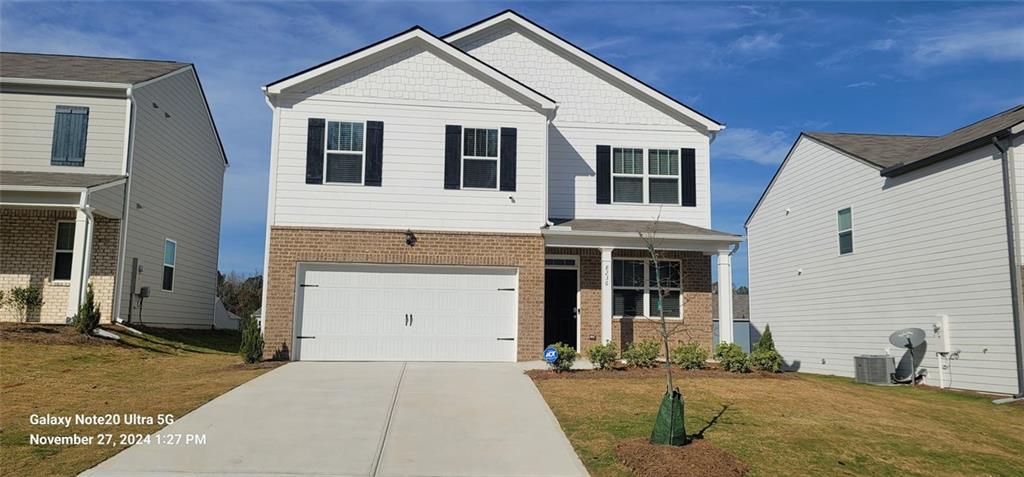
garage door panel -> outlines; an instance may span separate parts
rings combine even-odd
[[[297,340],[297,357],[306,360],[508,361],[515,361],[515,342],[501,339],[514,337],[516,330],[517,277],[514,269],[385,265],[318,265],[309,265],[300,274],[299,281],[311,286],[297,288],[297,334],[316,338]],[[406,322],[406,314],[412,315],[411,325]]]

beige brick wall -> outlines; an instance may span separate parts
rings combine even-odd
[[[29,321],[45,323],[66,323],[66,307],[68,296],[68,284],[64,282],[55,282],[51,280],[57,221],[75,219],[72,211],[0,208],[0,289],[5,291],[15,287],[33,286],[42,288],[44,305],[40,311],[28,317]],[[91,271],[96,301],[99,305],[104,323],[111,321],[119,226],[120,221],[97,216],[94,229]],[[19,319],[10,310],[4,309],[0,316],[0,320],[13,321]]]
[[[711,293],[711,258],[700,252],[681,252],[671,251],[662,253],[663,258],[681,260],[683,313],[683,320],[669,320],[669,329],[674,330],[671,340],[675,343],[696,342],[710,351],[712,334]],[[558,255],[575,255],[580,257],[580,321],[580,349],[585,351],[589,346],[600,342],[601,334],[600,312],[601,308],[600,264],[600,250],[588,248],[553,248],[547,248],[547,254]],[[647,339],[661,340],[658,331],[661,322],[642,318],[614,320],[612,326],[613,340],[622,350],[632,342]],[[646,258],[646,252],[639,250],[614,250],[612,258],[635,257]]]
[[[289,359],[293,335],[294,293],[297,264],[302,262],[502,266],[517,267],[519,272],[517,357],[521,362],[540,358],[543,337],[544,243],[540,235],[439,232],[416,232],[418,242],[412,247],[405,245],[405,231],[360,230],[277,226],[271,228],[266,308],[264,312],[265,358]]]

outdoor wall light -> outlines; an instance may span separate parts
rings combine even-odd
[[[418,239],[415,235],[411,230],[407,230],[405,233],[405,244],[411,247],[415,245]]]

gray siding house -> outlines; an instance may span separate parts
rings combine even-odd
[[[227,161],[194,66],[189,63],[0,52],[0,291],[29,286],[42,289],[43,307],[23,318],[4,311],[4,320],[24,319],[45,323],[66,323],[77,310],[90,283],[105,322],[118,321],[173,327],[213,327],[223,182]],[[139,293],[147,287],[150,295],[139,302]]]

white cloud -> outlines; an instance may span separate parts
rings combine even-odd
[[[958,61],[977,60],[1000,61],[1017,61],[1024,60],[1024,27],[1010,28],[996,28],[979,31],[975,29],[968,30],[958,27],[952,30],[937,31],[921,36],[909,52],[909,58],[924,65],[939,65]]]
[[[730,128],[723,131],[712,145],[712,157],[733,160],[745,160],[767,165],[774,165],[782,162],[790,147],[793,139],[791,135],[779,130],[767,132],[749,128]]]
[[[776,33],[774,34],[767,34],[745,35],[738,38],[731,43],[731,50],[749,53],[763,53],[781,48],[782,33]]]
[[[844,86],[847,88],[867,88],[872,87],[877,85],[877,83],[873,81],[861,81],[859,82],[851,83]]]

